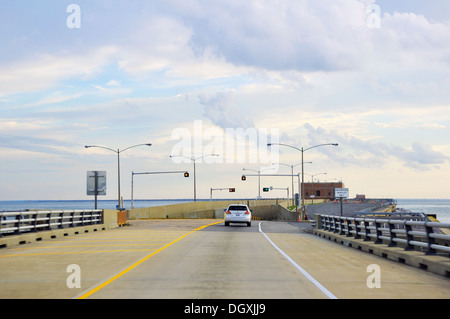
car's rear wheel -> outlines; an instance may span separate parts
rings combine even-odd
[[[250,227],[251,226],[251,222],[247,222],[247,226]]]

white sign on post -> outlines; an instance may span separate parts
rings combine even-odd
[[[347,188],[335,188],[335,198],[348,198],[349,196],[349,189]]]

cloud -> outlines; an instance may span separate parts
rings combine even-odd
[[[371,167],[375,166],[380,167],[384,166],[389,160],[396,160],[401,162],[404,166],[417,170],[425,171],[440,165],[450,162],[450,157],[440,152],[433,150],[432,146],[419,142],[413,142],[411,147],[407,148],[399,145],[386,144],[381,142],[368,141],[339,132],[319,127],[315,128],[307,122],[304,126],[308,133],[308,137],[310,145],[315,145],[323,143],[337,142],[339,145],[339,151],[330,151],[326,148],[317,148],[317,150],[327,155],[330,160],[336,161],[344,165],[354,165],[366,167]]]
[[[49,154],[66,155],[70,155],[71,153],[62,149],[62,147],[73,146],[73,144],[68,142],[62,141],[56,139],[36,137],[34,136],[26,136],[4,135],[0,135],[0,147],[21,150],[29,152],[33,152]]]
[[[396,147],[395,150],[394,156],[400,159],[408,166],[418,170],[428,170],[430,165],[442,164],[450,161],[450,157],[446,156],[440,152],[434,151],[430,145],[423,144],[423,143],[416,142],[412,144],[411,149],[407,149]]]
[[[333,1],[305,1],[287,0],[282,2],[272,0],[261,2],[256,0],[244,1],[220,1],[206,4],[199,0],[183,1],[183,6],[179,7],[179,1],[165,1],[165,6],[169,7],[172,14],[192,29],[191,45],[196,52],[201,53],[210,49],[234,64],[261,67],[274,70],[287,70],[291,69],[307,71],[325,70],[326,71],[352,69],[367,52],[365,33],[365,7],[360,3],[345,0]],[[188,11],[187,7],[195,9]]]
[[[5,96],[11,94],[33,92],[41,91],[53,88],[57,85],[61,85],[62,81],[75,78],[80,79],[88,79],[99,73],[102,68],[109,63],[112,56],[116,51],[115,47],[100,47],[92,50],[81,55],[68,53],[64,54],[40,54],[36,56],[32,55],[26,59],[12,64],[0,64],[0,96]]]
[[[199,94],[199,103],[204,106],[204,115],[216,125],[224,129],[231,128],[241,128],[246,129],[254,126],[253,120],[249,118],[242,112],[242,108],[238,108],[236,105],[235,96],[233,92],[218,92],[212,95],[204,94]]]

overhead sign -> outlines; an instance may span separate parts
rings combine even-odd
[[[335,188],[335,198],[348,198],[349,196],[349,189],[347,188]]]
[[[87,195],[106,195],[106,171],[88,171],[87,174]]]

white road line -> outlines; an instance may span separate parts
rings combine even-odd
[[[317,287],[326,295],[331,299],[339,299],[335,296],[323,286],[315,279],[300,266],[292,259],[277,246],[273,243],[271,239],[262,231],[261,226],[261,224],[264,222],[260,222],[259,225],[259,232],[261,232],[266,238],[275,248],[277,250],[289,261],[304,275]]]

